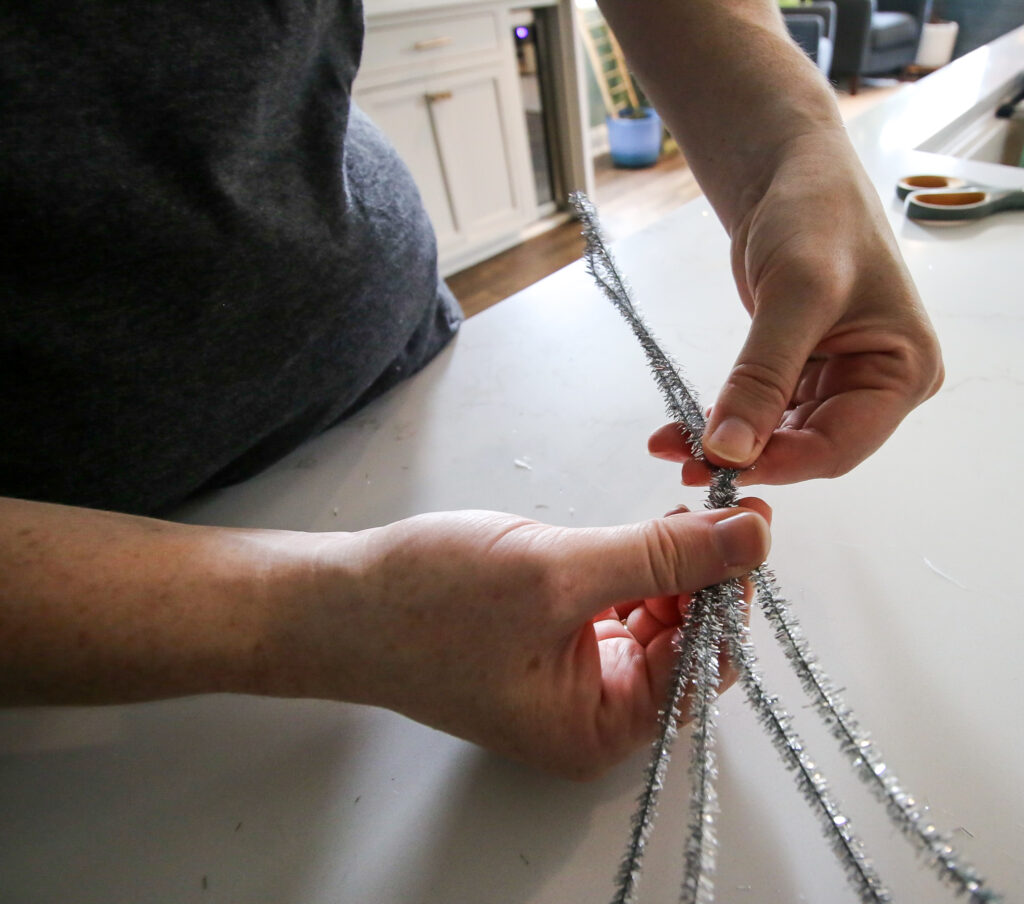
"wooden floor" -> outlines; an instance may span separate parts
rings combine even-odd
[[[636,170],[615,169],[606,155],[595,160],[595,204],[599,207],[603,226],[610,240],[620,239],[647,226],[701,194],[700,189],[681,155],[675,152],[664,156],[654,167]],[[472,316],[580,258],[584,247],[577,222],[569,220],[473,267],[448,277],[447,282],[468,316]],[[854,97],[839,93],[840,108],[845,120],[881,101],[902,87],[897,83],[871,82]]]

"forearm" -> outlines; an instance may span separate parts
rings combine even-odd
[[[427,514],[353,534],[234,530],[196,527],[38,503],[0,500],[0,703],[102,703],[218,691],[334,699],[381,706],[527,762],[576,778],[594,775],[648,740],[673,666],[672,639],[691,591],[746,574],[766,556],[769,538],[765,504],[746,500],[744,509],[682,514],[632,525],[579,529],[547,526],[513,515],[474,511]]]
[[[842,147],[847,147],[838,110],[826,80],[790,40],[773,0],[600,0],[601,9],[622,44],[631,68],[681,146],[704,191],[731,233],[764,191],[779,160],[787,154],[794,139],[812,133],[832,132]]]
[[[276,692],[279,683],[287,691],[288,677],[274,673],[274,644],[281,591],[286,586],[300,596],[307,569],[308,550],[298,534],[199,527],[104,512],[3,498],[0,502],[0,704],[123,702],[209,692]]]

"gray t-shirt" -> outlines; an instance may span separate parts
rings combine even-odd
[[[361,6],[351,2],[228,2],[217,0],[92,0],[88,3],[0,0],[0,187],[7,240],[0,270],[0,359],[8,376],[0,396],[0,494],[127,511],[156,513],[200,489],[245,478],[420,368],[451,338],[459,322],[458,307],[437,274],[435,239],[411,177],[388,143],[349,99],[364,35]]]

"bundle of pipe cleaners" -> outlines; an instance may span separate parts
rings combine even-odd
[[[693,727],[691,736],[689,820],[680,900],[685,904],[711,904],[714,896],[716,791],[715,727],[719,653],[724,651],[734,664],[748,700],[786,767],[793,772],[803,797],[820,818],[821,825],[853,888],[863,902],[886,902],[892,899],[803,742],[792,726],[792,718],[777,697],[766,690],[744,615],[742,583],[730,581],[695,592],[680,632],[677,658],[641,795],[634,814],[628,847],[617,877],[614,904],[636,903],[643,858],[677,731],[681,703],[689,689]],[[773,574],[763,565],[750,575],[756,601],[815,708],[857,773],[883,804],[892,822],[957,894],[969,896],[970,904],[992,904],[1001,900],[974,868],[962,860],[949,841],[928,819],[927,811],[896,776],[880,750],[859,723],[811,651],[791,608],[781,595]],[[580,192],[570,197],[583,225],[588,271],[631,327],[643,349],[671,417],[685,433],[695,458],[703,459],[701,441],[706,425],[703,409],[693,389],[681,378],[678,366],[658,345],[638,312],[608,250],[593,204]],[[707,502],[709,508],[732,507],[738,502],[734,470],[713,467]]]

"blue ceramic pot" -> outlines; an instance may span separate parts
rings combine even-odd
[[[619,167],[636,168],[651,166],[657,161],[660,153],[662,138],[662,123],[659,116],[652,108],[642,107],[639,112],[644,115],[636,117],[630,109],[624,110],[617,116],[606,116],[611,157],[614,164]]]

